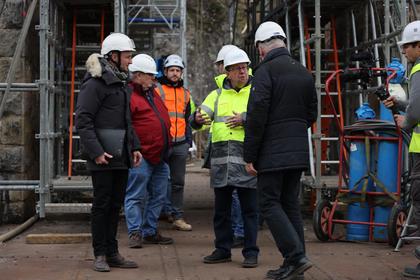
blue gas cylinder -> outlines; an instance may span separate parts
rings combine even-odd
[[[365,143],[361,141],[355,141],[350,144],[349,169],[349,185],[352,190],[358,181],[367,174],[368,170],[367,168],[366,155]],[[363,202],[364,203],[350,203],[348,206],[347,219],[351,221],[368,222],[370,219],[370,209],[367,203]],[[347,226],[347,232],[346,239],[353,241],[369,241],[369,228],[367,225],[349,224]],[[361,191],[363,186],[364,180],[361,180],[358,184],[356,191]],[[372,190],[372,182],[369,180],[367,191]]]
[[[380,141],[378,146],[377,167],[377,178],[386,188],[390,192],[397,192],[397,180],[398,146],[398,142]],[[377,206],[374,209],[374,223],[387,223],[391,209],[391,207]],[[378,242],[387,242],[387,227],[374,227],[373,232],[373,239]],[[393,122],[393,117],[392,112],[381,103],[380,106],[380,119]],[[375,186],[375,192],[384,192],[381,188]],[[382,132],[379,136],[392,136]]]

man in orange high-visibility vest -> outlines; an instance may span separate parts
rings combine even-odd
[[[183,215],[183,201],[185,180],[186,164],[189,148],[192,142],[191,128],[189,126],[188,119],[192,110],[191,107],[194,104],[191,98],[189,90],[184,87],[182,77],[184,66],[182,58],[174,54],[167,57],[164,63],[164,76],[159,80],[158,89],[161,97],[164,101],[169,113],[171,125],[172,146],[169,153],[170,179],[170,184],[168,187],[168,200],[164,208],[163,212],[171,218],[173,218],[173,227],[178,230],[187,231],[192,231],[191,225],[185,222]]]

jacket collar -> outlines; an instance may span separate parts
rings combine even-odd
[[[256,70],[262,65],[280,56],[281,56],[285,55],[290,56],[290,54],[287,48],[283,47],[281,48],[277,48],[273,49],[267,53],[266,57],[255,67],[254,71]]]
[[[183,81],[182,79],[175,83],[167,78],[166,76],[162,76],[159,80],[159,82],[163,85],[165,85],[176,88],[180,88],[183,87]]]
[[[228,76],[226,76],[223,82],[223,89],[227,90],[231,90],[231,89],[236,91],[232,86],[230,80],[226,77]],[[247,84],[242,87],[238,92],[242,90],[244,88],[251,84],[253,78],[254,77],[250,76],[249,77]]]

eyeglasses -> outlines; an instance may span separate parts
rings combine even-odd
[[[244,71],[248,71],[248,66],[238,66],[236,67],[231,67],[227,70],[230,71],[239,71],[237,72]]]
[[[407,43],[400,46],[401,51],[402,50],[405,50],[411,46],[413,48],[415,48],[417,46],[417,42],[413,42],[415,43]]]

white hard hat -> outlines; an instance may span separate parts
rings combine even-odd
[[[167,57],[164,62],[164,68],[167,68],[172,66],[176,66],[182,68],[180,69],[184,69],[185,67],[181,57],[175,54],[172,54]]]
[[[225,55],[224,61],[224,65],[225,69],[229,66],[241,63],[245,63],[249,64],[250,62],[250,60],[246,52],[239,48],[232,50]]]
[[[410,43],[412,43],[420,41],[420,21],[416,21],[409,23],[404,29],[403,34],[402,32],[402,37],[401,41],[397,42],[398,46],[400,47],[405,44]]]
[[[132,39],[127,36],[127,35],[120,33],[112,33],[106,37],[102,42],[101,55],[105,55],[112,51],[135,51],[135,45]]]
[[[234,49],[238,49],[238,47],[234,45],[224,45],[219,51],[217,55],[217,57],[214,63],[223,62],[225,57],[227,53]]]
[[[157,73],[157,69],[156,64],[153,58],[150,56],[146,54],[138,54],[132,59],[132,63],[128,67],[130,72],[141,72],[156,75]]]
[[[268,22],[263,22],[258,28],[255,33],[255,41],[254,39],[255,46],[258,42],[262,42],[274,37],[282,37],[286,39],[286,37],[285,33],[280,25],[272,21],[266,21]]]

